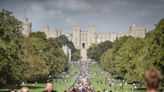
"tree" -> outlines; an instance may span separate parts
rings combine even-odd
[[[97,48],[98,48],[97,44],[92,44],[88,50],[87,53],[88,58],[95,59],[96,61],[98,57],[96,56],[98,56],[97,53]]]
[[[56,44],[56,39],[52,38],[48,39],[46,39],[46,35],[42,32],[34,32],[36,33],[31,33],[29,39],[28,37],[29,45],[30,43],[33,49],[35,54],[39,55],[41,60],[44,60],[41,62],[45,63],[45,64],[48,69],[49,74],[57,74],[56,77],[60,76],[58,74],[66,70],[68,66],[68,57],[67,57],[59,46],[57,42]]]
[[[59,45],[61,48],[63,45],[67,45],[71,50],[71,56],[72,54],[71,59],[73,61],[77,61],[81,58],[80,55],[80,51],[76,49],[71,41],[69,41],[67,37],[63,35],[62,35],[58,37],[57,36],[56,41]]]
[[[21,79],[22,74],[21,76],[20,70],[24,67],[21,66],[22,60],[21,58],[22,56],[21,44],[23,43],[23,38],[20,30],[21,26],[20,27],[21,22],[17,20],[14,16],[11,15],[12,13],[8,11],[3,9],[0,13],[0,83],[14,83]]]
[[[47,40],[49,41],[48,42],[50,47],[49,51],[51,54],[47,57],[49,58],[48,65],[50,66],[49,70],[50,68],[50,74],[56,73],[57,74],[58,74],[68,69],[68,58],[64,53],[63,51],[56,42],[56,39],[51,38]]]
[[[21,22],[17,20],[14,16],[11,15],[12,13],[8,11],[3,9],[0,13],[0,84],[15,84],[21,81],[32,81],[39,80],[46,77],[50,74],[57,74],[56,76],[60,76],[59,73],[60,73],[68,69],[68,58],[64,53],[58,44],[55,39],[46,39],[46,35],[42,32],[32,32],[29,37],[26,38],[22,36],[21,29]]]
[[[77,50],[73,53],[72,54],[71,58],[73,61],[77,61],[81,58],[80,54],[80,50]]]
[[[106,42],[103,42],[99,44],[96,45],[94,44],[89,48],[87,52],[88,52],[87,55],[89,58],[94,59],[99,62],[100,60],[101,55],[107,50],[111,48],[112,48],[112,42],[108,41],[104,41]]]
[[[112,49],[107,50],[105,53],[103,53],[101,57],[100,64],[104,70],[111,72],[113,74],[117,74],[123,77],[129,81],[134,82],[134,81],[137,82],[143,83],[143,77],[146,70],[150,68],[156,68],[160,70],[162,75],[162,80],[164,80],[164,71],[163,73],[164,67],[164,51],[163,53],[164,47],[163,49],[164,45],[164,19],[162,19],[156,26],[156,28],[152,31],[147,33],[145,38],[140,38],[126,37],[122,37],[116,40],[113,44],[113,45]]]
[[[149,60],[146,62],[154,61],[153,64],[156,68],[160,69],[162,76],[162,83],[164,83],[164,70],[163,72],[164,68],[164,51],[163,53],[164,47],[164,19],[161,19],[157,25],[156,23],[156,28],[152,31],[147,34],[145,39],[146,41],[149,45],[149,47],[147,47],[147,52],[151,52],[149,53],[147,53],[147,58],[148,56],[147,60]]]
[[[70,48],[71,48],[72,52],[75,52],[76,50],[76,49],[71,41],[69,41],[67,37],[64,35],[62,35],[58,37],[57,36],[56,40],[60,47],[63,47],[61,46],[66,45]]]

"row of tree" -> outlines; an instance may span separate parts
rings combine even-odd
[[[145,38],[140,38],[126,37],[122,37],[116,40],[113,44],[112,49],[109,49],[101,55],[100,62],[100,64],[104,70],[111,72],[112,74],[119,75],[132,82],[132,81],[139,82],[143,82],[143,77],[146,70],[150,68],[156,68],[160,70],[161,72],[162,78],[164,81],[164,19],[162,19],[156,26],[156,27],[154,30],[147,33]]]
[[[87,50],[87,54],[88,58],[93,59],[99,62],[100,60],[101,55],[107,50],[111,48],[112,48],[112,42],[108,41],[104,41],[106,42],[103,42],[99,44],[92,44],[90,48]]]
[[[56,77],[62,72],[67,70],[68,68],[68,58],[64,53],[60,46],[59,47],[60,44],[54,39],[53,38],[47,39],[45,34],[41,32],[35,32],[30,34],[29,37],[24,38],[21,32],[21,22],[17,20],[13,15],[12,17],[12,13],[8,11],[3,9],[0,13],[0,84],[8,84],[16,83],[22,81],[33,81],[44,78],[51,74],[52,75]]]

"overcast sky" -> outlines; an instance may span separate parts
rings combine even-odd
[[[76,24],[81,26],[82,30],[88,25],[93,25],[95,26],[97,31],[101,32],[125,32],[129,30],[129,26],[132,24],[136,24],[140,26],[145,27],[150,30],[154,28],[154,24],[158,23],[158,21],[162,18],[164,18],[164,0],[0,0],[0,9],[7,9],[10,11],[12,11],[15,16],[20,19],[20,20],[24,18],[25,14],[25,9],[26,7],[27,14],[26,14],[29,19],[32,23],[33,28],[32,26],[33,31],[38,31],[43,30],[44,26],[49,25],[51,29],[52,28],[57,28],[61,29],[66,32],[71,32],[72,30],[73,25],[77,25]]]

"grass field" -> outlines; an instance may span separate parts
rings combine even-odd
[[[112,92],[134,92],[133,89],[132,91],[133,85],[131,84],[129,84],[125,86],[124,84],[123,89],[119,87],[120,81],[121,80],[117,80],[111,77],[111,75],[109,73],[105,72],[99,67],[94,65],[90,65],[89,68],[89,70],[91,74],[90,80],[93,88],[96,90],[102,90],[106,89],[108,90],[112,90]],[[112,80],[110,79],[114,79],[115,81],[113,86],[111,88],[109,84],[110,83],[105,82],[108,80]],[[145,92],[145,90],[143,89],[139,90],[135,90],[135,92],[141,92]],[[101,85],[100,81],[104,81],[103,82]],[[96,82],[99,81],[99,83]],[[97,76],[96,74],[97,72]]]
[[[61,83],[57,83],[53,82],[54,90],[56,90],[58,92],[64,92],[64,90],[66,90],[71,86],[75,83],[74,82],[76,79],[78,75],[77,74],[74,76],[70,76],[64,79],[68,80],[68,82],[67,83],[63,82]],[[34,85],[34,83],[29,83],[26,85],[30,88],[30,92],[42,92],[44,89],[46,83],[39,83],[38,81],[38,83]],[[79,68],[74,66],[75,67],[71,67],[70,70],[70,72],[74,72],[79,71]],[[6,88],[2,88],[1,90],[0,88],[0,92],[8,92],[8,89]],[[18,88],[17,90],[21,88],[22,87]]]
[[[109,74],[111,73],[105,72],[98,66],[94,65],[89,65],[90,81],[91,81],[92,89],[93,87],[96,91],[99,90],[103,90],[105,89],[112,90],[112,92],[145,92],[145,89],[143,88],[140,89],[142,90],[132,90],[133,86],[132,84],[129,84],[125,86],[124,84],[123,88],[122,90],[119,86],[120,82],[121,81],[114,78]],[[54,88],[57,92],[64,92],[64,90],[66,90],[73,85],[75,81],[78,76],[78,74],[73,75],[75,76],[69,76],[64,79],[69,81],[67,83],[65,82],[59,83],[53,82]],[[44,89],[46,83],[39,83],[38,81],[38,83],[34,85],[33,83],[28,83],[28,87],[30,88],[30,92],[42,92]],[[79,67],[75,66],[74,66],[70,68],[70,72],[77,72],[79,71]],[[115,80],[114,84],[111,88],[109,84],[110,83],[105,82],[110,80],[112,79]],[[9,91],[5,88],[0,88],[0,92],[6,92]],[[104,81],[103,82],[101,85],[100,81]],[[99,81],[99,83],[96,82]]]

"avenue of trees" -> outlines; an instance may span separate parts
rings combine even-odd
[[[147,33],[145,38],[140,38],[126,37],[122,37],[116,40],[113,44],[112,48],[110,49],[109,49],[102,54],[100,60],[100,64],[103,69],[110,72],[115,75],[117,74],[118,75],[123,77],[127,80],[132,82],[134,81],[143,83],[144,77],[143,77],[146,70],[150,68],[156,68],[160,70],[161,72],[162,83],[164,83],[164,19],[162,19],[156,26],[156,27],[154,30]]]
[[[94,59],[95,60],[99,62],[100,60],[101,55],[107,50],[111,48],[112,48],[112,42],[108,41],[104,41],[106,42],[103,42],[99,44],[92,44],[90,48],[88,49],[87,54],[88,58]]]
[[[12,14],[12,13],[8,11],[3,9],[0,13],[0,84],[13,84],[17,83],[21,81],[34,81],[39,80],[43,78],[46,78],[49,74],[54,75],[57,77],[62,72],[67,70],[68,68],[68,58],[64,53],[62,49],[61,47],[60,49],[60,44],[56,42],[56,39],[50,38],[51,39],[46,39],[46,35],[44,33],[40,32],[32,32],[29,37],[24,37],[21,32],[21,22],[16,19]]]

